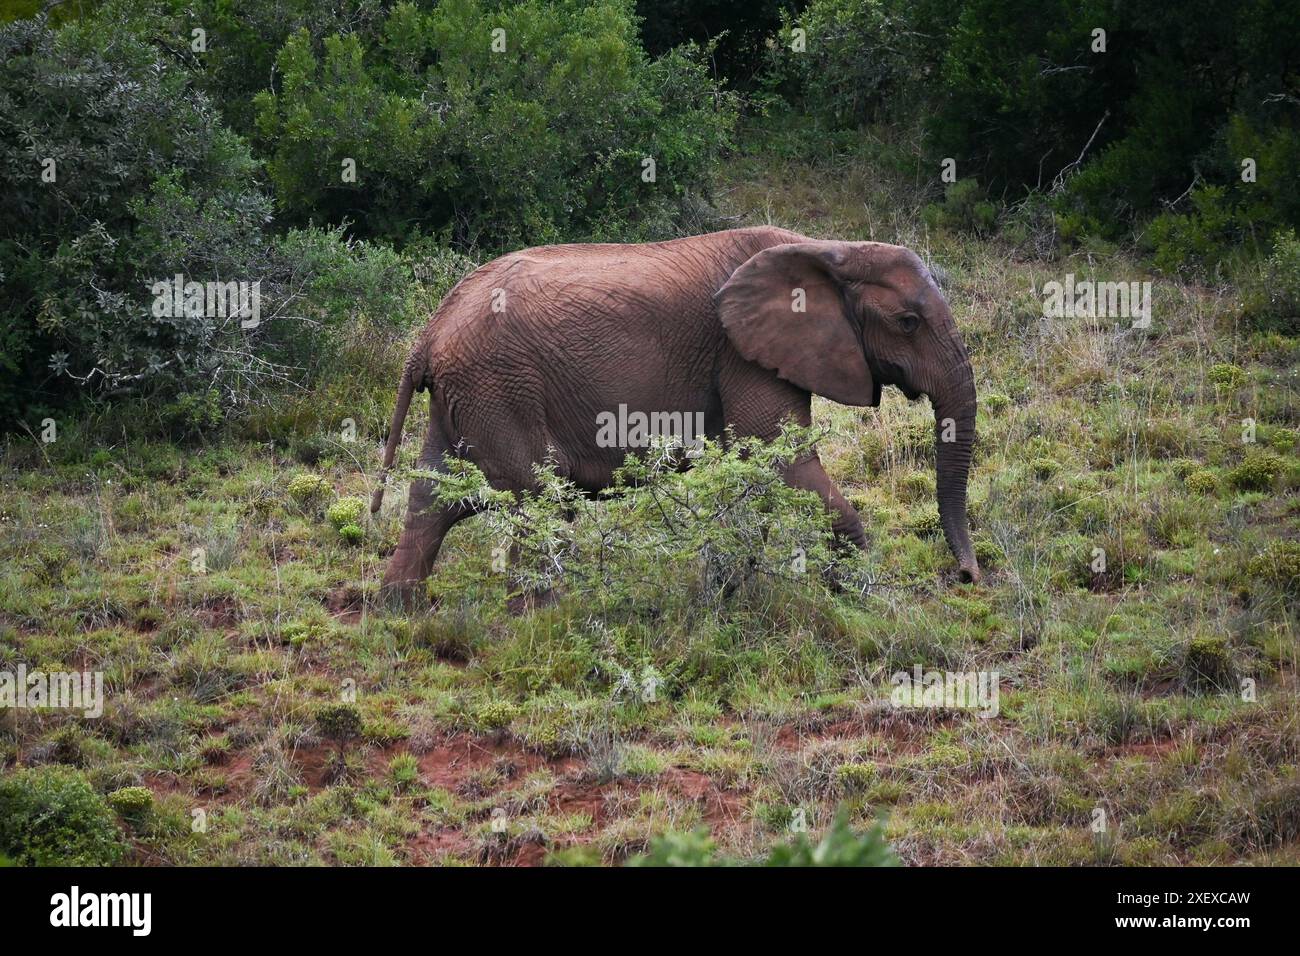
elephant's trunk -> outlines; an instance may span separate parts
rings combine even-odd
[[[961,580],[968,583],[977,583],[981,576],[971,540],[967,515],[967,488],[975,430],[976,402],[973,372],[967,358],[946,377],[946,386],[931,398],[936,420],[936,473],[937,499],[940,521],[948,544],[957,561]]]

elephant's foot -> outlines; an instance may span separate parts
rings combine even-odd
[[[423,579],[385,581],[380,587],[377,600],[379,607],[396,612],[410,612],[430,605]]]

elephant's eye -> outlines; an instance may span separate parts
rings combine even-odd
[[[899,324],[904,332],[910,334],[914,332],[918,327],[920,323],[919,317],[912,313],[905,313],[898,317]]]

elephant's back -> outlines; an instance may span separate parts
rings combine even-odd
[[[645,244],[565,244],[533,247],[509,253],[478,267],[446,296],[432,319],[434,341],[448,343],[465,337],[490,338],[524,322],[532,335],[540,327],[559,328],[566,325],[607,324],[612,320],[672,326],[675,334],[684,322],[716,322],[711,296],[752,253],[775,243],[802,239],[794,233],[759,226]]]

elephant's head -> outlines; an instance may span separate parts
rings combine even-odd
[[[964,581],[979,581],[980,574],[970,537],[966,511],[967,482],[975,431],[976,400],[973,374],[968,354],[946,301],[921,259],[907,248],[874,242],[809,241],[777,245],[758,252],[737,269],[715,296],[721,320],[733,344],[744,357],[774,371],[786,381],[843,404],[877,406],[882,385],[898,386],[910,400],[928,395],[936,418],[937,498],[942,527]]]

